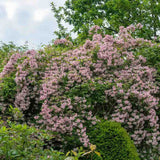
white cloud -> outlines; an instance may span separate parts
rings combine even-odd
[[[26,0],[22,2],[26,4],[29,5],[37,5],[38,1],[39,0]]]
[[[51,15],[51,13],[50,9],[37,9],[34,13],[34,19],[35,21],[40,22],[44,20],[50,13]]]
[[[14,2],[7,2],[7,0],[4,4],[5,8],[7,13],[8,19],[13,19],[17,8],[18,8],[18,3]]]

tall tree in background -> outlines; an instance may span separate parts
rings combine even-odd
[[[64,21],[69,24],[74,26],[72,32],[78,33],[79,36],[83,35],[84,39],[87,36],[89,28],[94,25],[98,25],[102,27],[106,34],[112,34],[117,33],[120,26],[124,26],[127,27],[128,25],[141,23],[144,26],[142,31],[137,33],[137,36],[149,39],[152,39],[158,35],[158,31],[160,30],[160,4],[159,0],[67,0],[64,6],[57,9],[54,4],[55,3],[51,3],[52,9],[59,24],[63,21]],[[63,31],[61,27],[59,33]]]

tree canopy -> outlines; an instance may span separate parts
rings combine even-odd
[[[156,0],[67,0],[64,6],[62,7],[56,8],[55,3],[51,3],[52,9],[59,24],[63,21],[64,21],[69,24],[74,26],[72,31],[84,36],[85,37],[88,33],[89,28],[93,26],[93,25],[97,25],[101,26],[107,34],[113,34],[118,32],[120,26],[122,26],[126,27],[132,24],[134,25],[140,23],[143,25],[143,30],[137,33],[137,36],[142,37],[148,39],[152,39],[158,35],[158,31],[160,30],[160,3]],[[62,32],[62,24],[59,32],[59,33]],[[64,33],[63,31],[63,35],[64,37]]]

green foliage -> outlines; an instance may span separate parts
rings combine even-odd
[[[124,128],[122,128],[120,124],[116,122],[106,121],[102,122],[100,122],[95,126],[89,129],[88,133],[90,140],[90,142],[96,145],[97,146],[97,150],[100,151],[101,154],[103,159],[108,160],[140,160],[138,156],[138,154],[134,145],[129,136]],[[95,160],[97,159],[98,160],[98,158],[95,158]]]
[[[86,151],[82,148],[84,147],[77,148],[78,151],[74,151],[72,150],[68,152],[67,152],[66,156],[71,155],[71,157],[69,157],[66,159],[64,160],[78,160],[80,158],[81,159],[82,158],[83,160],[84,156],[86,160],[86,155],[90,155],[92,158],[95,154],[99,159],[103,159],[102,158],[99,152],[96,151],[96,146],[91,144],[90,147],[90,151]]]
[[[4,101],[8,101],[9,99],[14,97],[16,92],[15,90],[16,86],[15,79],[14,81],[15,77],[13,74],[9,76],[4,78],[3,79],[3,80],[0,84],[0,90],[1,88],[0,97],[3,96],[4,100]]]
[[[4,113],[3,114],[3,116],[4,116],[8,113],[4,112],[8,107],[9,109],[9,105],[12,104],[13,104],[16,93],[17,93],[16,90],[17,89],[15,79],[15,73],[14,73],[10,74],[10,75],[3,78],[2,81],[0,78],[0,91],[1,89],[0,94],[0,114]],[[3,103],[4,101],[5,103],[5,104]]]
[[[62,14],[58,14],[62,11],[62,7],[59,7],[57,10],[54,4],[52,2],[52,9],[54,13],[55,18],[56,18],[59,30],[60,31],[57,31],[53,32],[57,35],[58,39],[65,38],[70,36],[70,33],[67,33],[67,28],[66,28],[61,24],[61,20],[64,15]]]
[[[8,120],[5,122],[1,120],[0,121],[0,159],[3,160],[29,160],[33,159],[44,160],[68,160],[72,159],[74,160],[78,160],[83,157],[86,157],[86,155],[91,155],[91,156],[95,154],[99,157],[101,157],[99,152],[96,151],[96,146],[91,144],[89,152],[88,150],[84,150],[83,147],[77,148],[77,152],[72,150],[68,152],[67,151],[66,157],[63,152],[56,151],[51,148],[47,149],[44,149],[45,143],[46,140],[50,141],[53,137],[53,134],[44,130],[41,130],[34,127],[30,127],[25,124],[17,124],[12,122]],[[17,112],[12,106],[11,109],[14,113],[15,110]]]
[[[54,4],[55,3],[51,3],[52,9],[54,13],[59,25],[62,21],[74,26],[72,31],[79,34],[79,38],[86,39],[88,35],[88,31],[91,26],[97,25],[101,26],[107,34],[112,34],[117,33],[120,26],[124,26],[126,27],[132,24],[136,24],[140,23],[144,26],[143,30],[137,33],[137,35],[144,38],[151,39],[157,35],[160,28],[160,22],[159,18],[160,14],[159,9],[160,11],[160,4],[158,0],[133,0],[135,1],[127,0],[66,0],[64,7],[59,7],[57,10]],[[59,26],[59,31],[59,35],[64,35],[65,29],[60,24]]]
[[[125,27],[131,24],[136,24],[140,23],[145,26],[144,27],[142,31],[138,33],[138,36],[148,39],[152,39],[153,37],[158,35],[157,31],[158,31],[160,27],[159,18],[158,20],[159,13],[158,11],[160,7],[160,3],[156,0],[136,0],[132,1],[128,0],[109,0],[106,4],[106,14],[108,22],[117,30],[120,26],[125,26]]]
[[[68,97],[73,97],[73,100],[76,96],[80,97],[84,97],[86,100],[87,105],[96,106],[92,108],[93,113],[99,116],[99,117],[103,117],[104,114],[110,114],[111,108],[108,108],[106,112],[105,104],[110,103],[106,101],[105,94],[105,90],[112,88],[113,84],[106,81],[106,83],[105,84],[101,84],[97,82],[101,80],[100,78],[97,78],[97,80],[93,82],[94,81],[88,80],[88,82],[86,83],[84,83],[80,85],[75,85],[72,89],[71,88],[67,94]],[[91,108],[87,111],[89,112]]]
[[[38,159],[42,160],[49,159],[60,160],[64,160],[65,156],[61,156],[63,153],[56,151],[51,150],[53,149],[47,150],[43,150],[43,146],[45,145],[44,140],[45,139],[49,140],[52,136],[45,131],[43,130],[39,130],[34,127],[30,127],[25,124],[16,124],[9,121],[6,122],[0,121],[0,159],[3,160],[25,160]]]
[[[24,120],[23,117],[24,116],[23,113],[18,109],[20,108],[14,108],[10,105],[9,109],[8,110],[8,114],[12,120],[13,121],[19,122],[17,121],[22,122]]]

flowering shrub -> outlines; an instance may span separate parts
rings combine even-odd
[[[37,125],[50,131],[59,133],[59,139],[67,143],[66,136],[79,137],[79,143],[83,143],[86,148],[90,143],[86,131],[87,127],[93,126],[99,121],[98,118],[109,119],[120,122],[130,134],[142,158],[153,159],[158,156],[158,143],[160,142],[159,119],[157,115],[159,99],[155,96],[158,92],[158,88],[155,84],[155,77],[156,70],[147,66],[146,64],[146,60],[143,56],[137,55],[136,50],[137,48],[150,47],[155,46],[150,41],[139,38],[133,38],[132,34],[136,29],[133,25],[126,28],[120,26],[119,36],[115,37],[108,35],[103,36],[97,33],[93,35],[92,40],[86,40],[85,44],[76,49],[48,58],[46,54],[40,54],[34,51],[27,51],[22,57],[23,61],[20,61],[17,67],[13,67],[13,59],[11,59],[5,67],[1,74],[2,79],[7,74],[15,69],[16,69],[15,81],[17,86],[17,92],[15,97],[14,106],[20,109],[26,117],[34,117]]]
[[[1,109],[4,115],[8,109],[10,104],[15,106],[14,107],[20,108],[20,110],[25,112],[25,116],[24,118],[28,121],[27,119],[31,119],[37,112],[41,108],[37,105],[40,105],[39,97],[40,87],[40,81],[42,78],[46,65],[46,63],[50,57],[51,56],[45,57],[44,55],[33,50],[29,51],[25,52],[27,53],[19,54],[19,53],[12,55],[10,59],[6,65],[5,65],[3,70],[0,74],[1,84],[0,82],[1,91],[2,91],[0,95],[2,100],[1,101]],[[9,89],[7,88],[12,87],[12,88]],[[8,94],[6,94],[8,89]],[[29,110],[29,112],[26,111]]]

